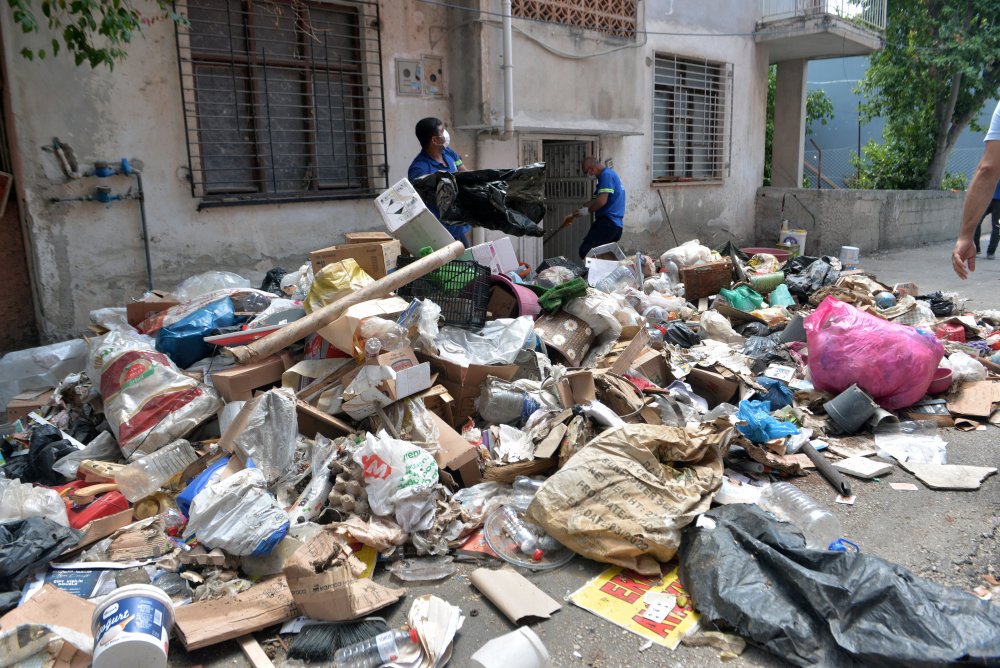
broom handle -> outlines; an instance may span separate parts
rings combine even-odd
[[[247,345],[225,349],[240,364],[245,364],[264,358],[313,333],[337,319],[350,307],[368,300],[380,298],[462,256],[466,250],[461,241],[456,241],[355,291]]]

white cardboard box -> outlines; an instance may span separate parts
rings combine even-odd
[[[511,240],[508,236],[473,246],[466,251],[462,259],[475,261],[481,265],[490,268],[492,274],[503,274],[518,269],[518,259]]]
[[[388,230],[412,254],[418,257],[422,248],[430,246],[433,250],[441,249],[455,240],[434,215],[429,211],[423,201],[410,182],[404,178],[376,198],[374,202]]]

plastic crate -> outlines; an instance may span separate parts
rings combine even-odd
[[[441,314],[446,324],[471,329],[481,329],[486,323],[487,309],[490,293],[490,269],[472,261],[454,260],[422,277],[403,286],[396,291],[399,296],[408,299],[422,298],[429,299],[441,308]],[[404,267],[414,262],[419,258],[399,256],[396,269]]]

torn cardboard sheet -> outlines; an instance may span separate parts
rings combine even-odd
[[[571,595],[570,600],[576,605],[620,627],[672,650],[676,648],[684,636],[697,624],[699,616],[693,609],[690,598],[679,582],[676,567],[665,574],[646,576],[614,566],[606,570]]]
[[[39,591],[26,601],[0,618],[0,631],[6,631],[27,624],[36,624],[59,628],[67,628],[88,638],[92,646],[93,638],[90,622],[95,606],[92,602],[64,591],[51,584],[45,584]]]
[[[350,551],[346,544],[333,533],[325,531],[318,534],[292,554],[285,563],[284,572],[294,601],[303,614],[318,620],[331,621],[342,621],[356,619],[397,601],[405,594],[405,590],[385,587],[367,579],[355,579],[348,563]]]
[[[497,570],[492,570],[485,568],[478,568],[469,577],[475,587],[515,624],[526,618],[550,618],[551,614],[562,608],[560,604],[517,572],[508,567]]]
[[[194,603],[176,608],[175,613],[177,635],[187,650],[195,650],[245,635],[294,618],[300,614],[284,576],[276,576],[262,581],[248,590],[233,596]]]
[[[948,400],[947,405],[948,410],[954,414],[988,418],[992,414],[992,403],[998,400],[995,396],[996,390],[1000,388],[1000,383],[989,381],[978,381],[963,384],[957,393]]]

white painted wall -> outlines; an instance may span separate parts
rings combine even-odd
[[[111,71],[76,67],[66,56],[33,63],[20,58],[19,50],[32,41],[13,28],[9,7],[0,8],[0,30],[9,77],[20,194],[23,199],[41,330],[47,340],[59,339],[83,331],[91,309],[120,304],[144,292],[145,274],[137,203],[48,203],[50,197],[89,193],[96,181],[66,182],[52,154],[42,150],[57,136],[74,147],[81,162],[126,157],[143,161],[153,267],[157,286],[169,289],[186,276],[212,269],[235,271],[257,282],[270,267],[297,268],[310,250],[341,241],[344,231],[381,228],[381,222],[368,200],[276,205],[252,205],[199,211],[184,175],[188,165],[173,26],[160,21],[131,46],[128,60]],[[650,0],[640,3],[648,31],[660,33],[609,54],[580,59],[564,58],[539,46],[538,41],[567,53],[594,54],[620,45],[568,27],[514,22],[535,39],[515,33],[516,123],[522,133],[563,128],[601,137],[600,156],[612,158],[628,192],[625,247],[657,250],[674,245],[656,191],[650,184],[652,60],[655,51],[734,63],[731,175],[717,185],[678,185],[659,188],[679,240],[696,236],[716,244],[732,235],[742,240],[752,239],[755,192],[762,180],[767,54],[752,41],[758,3],[709,0],[698,3]],[[499,27],[475,21],[479,15],[408,0],[381,1],[383,65],[390,184],[403,177],[417,147],[412,124],[430,114],[469,130],[452,132],[454,144],[471,168],[510,166],[517,144],[497,141],[478,129],[502,126]],[[428,99],[396,96],[394,58],[418,58],[425,53],[445,56],[446,98]],[[500,0],[465,0],[469,7],[499,12]],[[128,187],[124,180],[108,181],[119,193]],[[689,35],[693,33],[741,33],[730,37]]]

